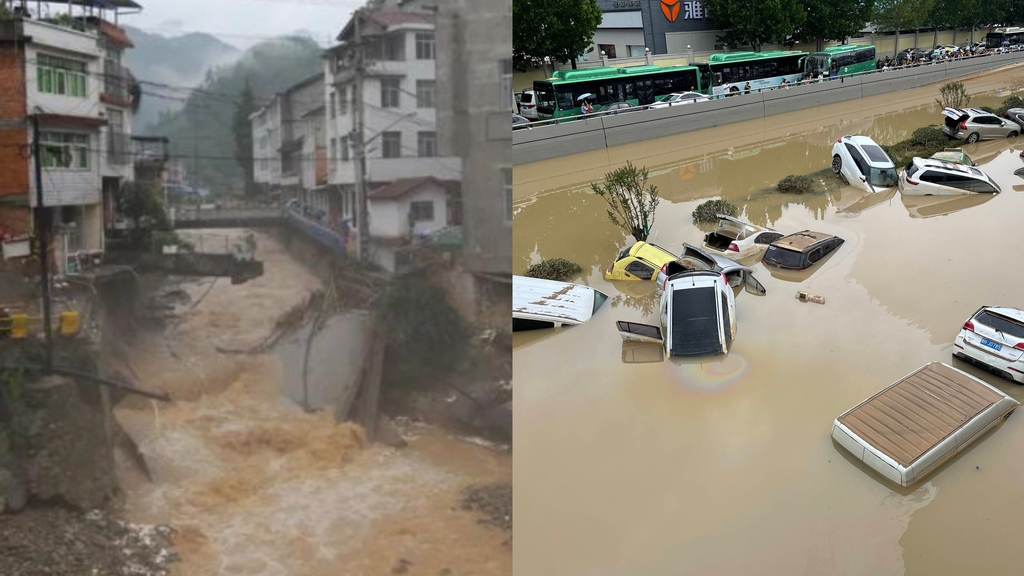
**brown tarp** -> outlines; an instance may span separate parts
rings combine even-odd
[[[839,418],[839,422],[862,439],[903,466],[908,466],[991,405],[1003,398],[999,393],[964,374],[941,363],[936,362],[927,365],[894,385],[887,388]]]

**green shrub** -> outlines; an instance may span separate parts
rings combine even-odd
[[[692,216],[695,222],[716,222],[718,219],[717,215],[722,214],[731,216],[735,216],[739,213],[736,206],[722,199],[713,199],[705,202],[701,204],[693,211]]]
[[[997,111],[998,110],[989,106],[981,106],[980,109],[985,111],[991,114],[1001,114],[1001,113]]]
[[[582,272],[582,267],[575,263],[562,258],[551,258],[529,266],[525,272],[525,276],[535,278],[559,281],[567,281]]]
[[[943,133],[941,129],[935,126],[926,126],[917,129],[914,131],[910,140],[912,144],[925,147],[945,146],[948,141],[948,137]]]
[[[813,179],[805,175],[791,175],[785,177],[777,183],[777,187],[780,192],[785,192],[799,194],[810,193],[813,189]]]
[[[1008,110],[1012,108],[1024,108],[1024,99],[1016,95],[1011,95],[1003,101],[997,112],[1000,116]]]

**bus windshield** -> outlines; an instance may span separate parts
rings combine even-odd
[[[547,84],[535,83],[534,88],[536,96],[538,113],[541,113],[549,115],[553,113],[555,109],[555,94],[551,85]]]
[[[826,54],[810,54],[805,61],[805,74],[815,77],[821,74],[828,74],[829,70],[829,56]]]

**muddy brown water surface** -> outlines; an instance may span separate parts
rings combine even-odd
[[[900,490],[856,463],[830,440],[830,426],[839,414],[929,361],[942,361],[961,368],[1022,401],[1024,389],[951,359],[953,340],[961,325],[979,306],[999,304],[1024,308],[1024,274],[1016,248],[1024,244],[1024,179],[1014,175],[1024,140],[984,142],[964,148],[1005,191],[994,197],[904,199],[898,191],[868,195],[824,174],[825,192],[800,196],[775,193],[769,188],[787,174],[808,174],[827,168],[838,136],[863,133],[886,145],[906,138],[918,127],[942,122],[934,86],[515,168],[514,273],[543,258],[564,257],[584,266],[580,281],[608,293],[609,301],[589,322],[575,327],[515,334],[515,573],[530,576],[716,574],[887,574],[940,575],[1021,573],[1016,534],[1024,509],[1024,417],[1017,415],[915,487]],[[768,293],[762,298],[741,292],[737,297],[738,336],[728,357],[693,363],[626,363],[623,358],[638,358],[616,333],[616,319],[657,324],[658,291],[652,283],[606,282],[601,275],[628,241],[607,219],[602,199],[588,192],[589,184],[627,159],[649,168],[662,197],[650,241],[678,253],[683,242],[700,245],[709,227],[693,225],[690,213],[703,200],[721,196],[740,207],[742,219],[789,233],[809,228],[838,235],[847,242],[837,251],[804,273],[782,273],[748,261]],[[973,106],[996,105],[1024,84],[1020,69],[1009,69],[967,80]],[[801,303],[794,296],[798,289],[825,296],[826,304]]]
[[[114,412],[148,464],[151,480],[124,454],[119,455],[118,475],[124,492],[123,513],[131,522],[169,524],[175,528],[174,545],[182,560],[171,567],[178,576],[376,576],[404,568],[408,574],[505,576],[511,573],[511,550],[506,532],[480,523],[484,515],[460,509],[465,488],[511,482],[511,456],[423,425],[406,425],[407,448],[397,449],[367,444],[359,426],[334,423],[331,412],[307,413],[283,395],[281,358],[272,354],[250,356],[218,354],[214,347],[264,341],[279,317],[303,301],[320,282],[270,237],[259,233],[256,257],[265,262],[265,275],[240,286],[206,280],[181,285],[189,300],[163,333],[141,335],[128,345],[132,371],[147,387],[171,392],[174,403],[123,402]]]

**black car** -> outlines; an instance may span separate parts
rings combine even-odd
[[[802,270],[809,267],[820,260],[843,244],[843,239],[833,235],[806,230],[782,238],[772,243],[762,259],[762,263],[795,270]]]
[[[532,129],[530,121],[524,117],[518,114],[512,114],[512,131],[525,129],[529,130]]]

